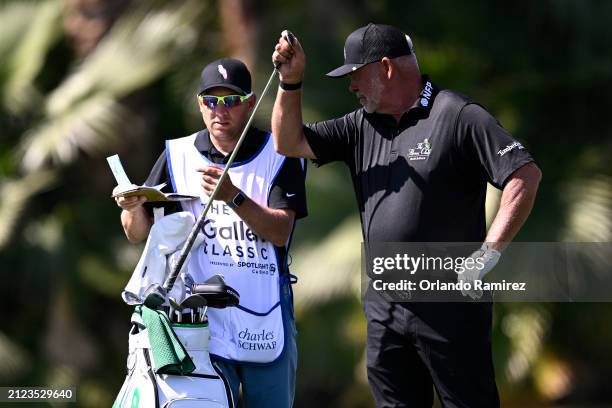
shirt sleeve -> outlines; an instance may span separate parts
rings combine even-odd
[[[296,219],[302,218],[307,216],[307,210],[305,186],[306,165],[306,161],[302,159],[292,158],[286,158],[278,174],[273,183],[268,200],[268,204],[269,208],[280,209],[290,209],[295,211],[296,215]]]
[[[335,161],[343,161],[348,163],[353,154],[354,149],[355,129],[355,111],[342,117],[310,124],[304,125],[304,134],[316,158],[313,162],[319,166]]]
[[[166,184],[161,191],[168,193],[176,192],[174,190],[169,176],[166,158],[166,151],[164,150],[158,158],[144,184],[147,186],[154,186],[165,182]],[[181,211],[180,203],[176,202],[152,203],[148,202],[144,204],[144,207],[152,217],[154,207],[164,207],[164,212],[166,215]]]
[[[496,119],[480,105],[472,103],[465,106],[460,113],[458,120],[456,133],[460,151],[472,163],[476,166],[478,171],[495,187],[502,189],[512,173],[529,162],[535,161],[525,147],[504,129]]]
[[[162,190],[168,192],[167,189],[170,183],[166,162],[166,153],[165,148],[158,158],[151,171],[144,183],[144,185],[149,186],[154,186],[165,182],[169,184]],[[170,184],[170,189],[173,187]]]

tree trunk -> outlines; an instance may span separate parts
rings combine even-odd
[[[254,1],[248,0],[224,0],[219,3],[219,10],[222,26],[221,28],[223,37],[224,45],[227,55],[239,59],[244,62],[251,71],[255,64],[259,30]]]

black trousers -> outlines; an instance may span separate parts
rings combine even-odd
[[[368,379],[377,408],[431,407],[433,403],[433,392],[435,388],[443,407],[494,408],[500,405],[493,369],[491,343],[492,303],[391,303],[380,300],[371,301],[365,300],[364,305],[367,322],[367,367]]]

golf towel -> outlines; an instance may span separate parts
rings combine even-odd
[[[181,375],[188,374],[195,370],[195,365],[185,350],[183,346],[171,328],[166,316],[163,312],[151,309],[143,305],[138,305],[135,309],[135,314],[139,315],[147,330],[153,359],[152,363],[154,371],[158,374],[166,374]]]

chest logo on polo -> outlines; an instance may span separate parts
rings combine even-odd
[[[409,149],[408,158],[410,161],[419,160],[424,160],[428,159],[431,152],[431,145],[427,137],[421,142],[417,143],[416,148]]]

